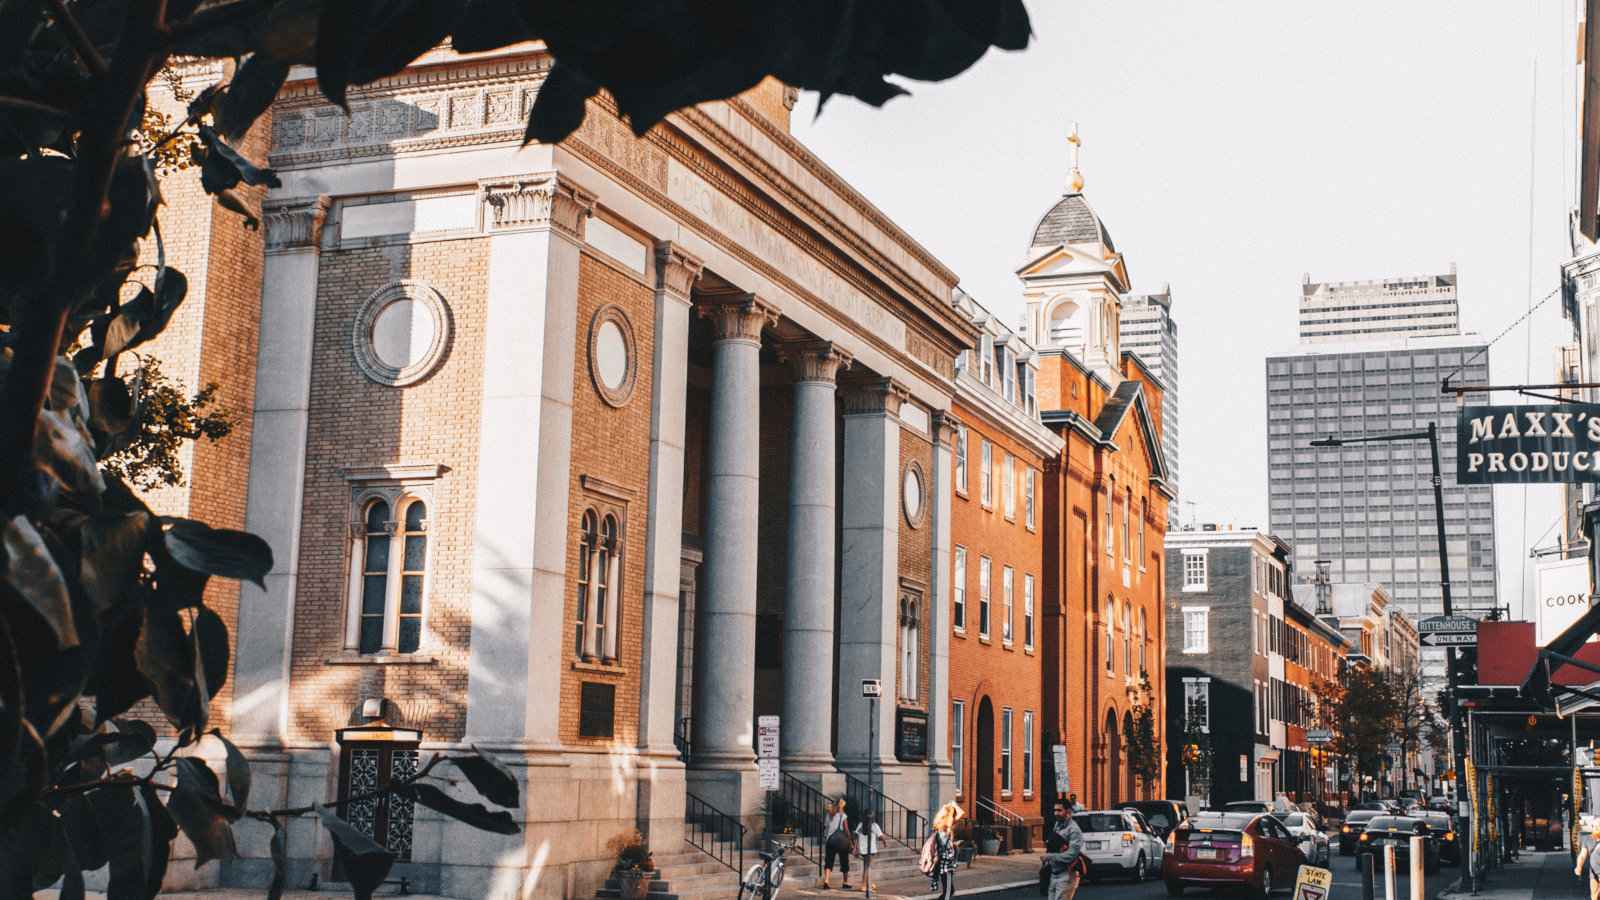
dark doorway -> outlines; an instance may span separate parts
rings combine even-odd
[[[1138,799],[1135,786],[1135,774],[1130,760],[1125,770],[1122,794],[1117,802],[1126,802]],[[1131,746],[1135,740],[1133,721],[1131,713],[1124,713],[1122,735]]]
[[[989,699],[985,697],[979,702],[976,732],[976,763],[975,772],[976,814],[979,824],[988,825],[989,809],[993,809],[996,766],[995,760],[994,711]]]
[[[1105,726],[1107,738],[1107,769],[1108,775],[1103,806],[1109,808],[1118,801],[1114,795],[1120,790],[1122,766],[1122,741],[1115,711],[1108,711]]]

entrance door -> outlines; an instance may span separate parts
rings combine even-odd
[[[975,818],[979,825],[988,825],[990,816],[985,808],[992,808],[995,799],[994,786],[996,771],[995,753],[994,710],[989,699],[985,697],[979,702],[976,733],[976,757],[975,790],[978,800]]]
[[[1109,808],[1119,800],[1115,795],[1121,790],[1122,753],[1122,743],[1115,711],[1108,711],[1105,725],[1107,738],[1107,769],[1108,775],[1103,807]]]

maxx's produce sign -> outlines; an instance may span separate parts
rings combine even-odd
[[[1509,406],[1471,406],[1461,409],[1457,429],[1457,482],[1463,484],[1506,484],[1600,482],[1600,409],[1578,404],[1550,404]]]

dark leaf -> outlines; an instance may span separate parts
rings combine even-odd
[[[98,613],[102,613],[123,600],[142,568],[147,546],[153,537],[152,518],[142,511],[118,515],[103,515],[86,518],[79,530],[81,548],[79,580]]]
[[[259,230],[260,223],[258,218],[254,215],[234,191],[226,190],[217,194],[215,198],[220,206],[243,217],[245,227],[251,231]]]
[[[142,340],[149,340],[157,336],[166,328],[175,312],[186,297],[188,285],[187,279],[183,272],[169,266],[164,266],[155,279],[153,313],[142,325],[140,333]]]
[[[207,688],[208,696],[215,697],[226,681],[230,654],[228,630],[220,617],[211,609],[201,606],[197,611],[192,625],[196,646],[196,651]]]
[[[86,418],[88,409],[85,394],[75,366],[65,357],[57,357],[47,399],[47,408],[58,411],[71,413]]]
[[[216,82],[209,85],[196,94],[187,106],[187,116],[197,121],[207,114],[215,113],[219,101],[223,95],[223,91],[226,86],[224,82]]]
[[[61,649],[77,647],[79,640],[66,583],[59,568],[33,524],[25,516],[17,515],[4,526],[3,543],[5,555],[4,580],[50,628]]]
[[[533,142],[556,143],[566,138],[581,125],[585,114],[587,100],[597,92],[599,86],[572,67],[564,65],[558,60],[553,66],[548,77],[540,89],[526,126],[523,141],[524,146]]]
[[[206,150],[206,167],[212,166],[215,159],[221,167],[213,176],[219,185],[214,189],[207,184],[207,190],[214,193],[241,183],[254,186],[281,187],[281,182],[271,169],[258,167],[223,140],[210,126],[201,125],[197,131]],[[203,181],[206,173],[203,169]]]
[[[289,64],[262,53],[257,53],[250,56],[239,68],[229,85],[216,116],[217,131],[224,137],[233,140],[242,139],[253,123],[270,105],[285,81],[289,71]]]
[[[251,785],[251,773],[248,763],[235,745],[218,731],[214,731],[213,735],[223,744],[226,755],[226,776],[232,805],[236,811],[241,812],[246,809]]]
[[[495,49],[535,38],[516,4],[500,0],[468,0],[465,13],[461,16],[451,34],[451,47],[460,53],[472,53]]]
[[[96,440],[97,454],[103,457],[125,446],[137,425],[135,393],[119,377],[92,378],[87,386],[90,431]]]
[[[83,423],[65,413],[47,409],[40,412],[34,440],[34,456],[40,472],[62,489],[87,498],[97,497],[106,487],[94,454],[92,439]]]
[[[275,816],[271,819],[273,831],[269,846],[273,867],[273,875],[268,888],[267,900],[281,900],[287,880],[286,833],[281,819]]]
[[[142,757],[152,750],[156,741],[156,735],[152,726],[142,720],[122,718],[114,721],[118,730],[116,742],[107,748],[104,755],[108,765],[114,767]]]
[[[520,829],[510,813],[505,810],[490,810],[480,803],[467,803],[451,797],[438,788],[430,784],[419,782],[399,787],[396,792],[429,808],[481,830],[507,835],[518,834]]]
[[[197,725],[201,712],[200,700],[194,679],[195,665],[190,644],[178,612],[147,607],[143,613],[143,623],[140,629],[136,656],[139,670],[153,689],[157,703],[173,724],[180,728]]]
[[[100,724],[122,714],[151,694],[150,684],[142,674],[137,663],[137,648],[141,632],[142,612],[125,609],[122,615],[115,619],[104,632],[84,692],[95,699],[95,725]]]
[[[148,784],[141,784],[139,797],[148,828],[142,849],[146,881],[147,897],[153,897],[159,893],[169,861],[172,841],[177,837],[179,830],[173,818],[161,801],[156,789]]]
[[[465,0],[389,0],[374,7],[382,16],[380,21],[364,23],[369,33],[382,36],[381,40],[368,40],[352,65],[348,76],[350,83],[363,84],[397,73],[450,35],[465,5]]]
[[[195,869],[213,859],[231,859],[237,856],[233,833],[225,817],[216,776],[203,761],[190,757],[179,757],[175,766],[178,776],[177,786],[169,796],[167,807],[171,816],[196,848]]]
[[[111,318],[105,330],[100,351],[101,357],[108,358],[137,345],[145,321],[153,315],[154,293],[147,288],[142,287],[135,297],[120,306],[115,316]]]
[[[48,813],[42,805],[30,803],[16,808],[15,812],[0,819],[0,896],[24,898],[33,896],[35,861],[41,855],[49,852],[52,842]]]
[[[145,796],[137,788],[130,788],[126,811],[119,806],[118,812],[126,816],[129,820],[119,826],[112,835],[108,835],[107,846],[109,869],[107,900],[148,900],[155,893],[149,890],[149,871],[151,836],[150,810]]]
[[[23,691],[22,676],[17,650],[13,642],[12,631],[4,616],[0,616],[0,763],[10,763],[17,748],[22,723],[27,712]],[[0,790],[0,804],[10,797]]]
[[[62,199],[71,196],[75,164],[68,158],[44,156],[24,159],[0,159],[0,195],[7,199],[0,207],[0,246],[7,248],[0,255],[0,282],[13,285],[25,283],[53,266],[58,245],[57,241],[66,207]]]
[[[323,823],[333,837],[338,852],[342,855],[343,865],[357,900],[367,900],[387,876],[395,860],[394,854],[378,845],[368,836],[358,830],[326,808],[318,806],[317,812]]]
[[[178,563],[193,571],[251,582],[264,589],[264,577],[271,569],[274,560],[270,547],[260,538],[246,532],[214,528],[194,520],[168,517],[163,519],[165,548]]]
[[[318,85],[325,97],[348,112],[346,93],[358,60],[362,56],[373,33],[371,25],[384,5],[380,0],[344,0],[344,2],[328,2],[323,6],[317,31],[316,64]]]
[[[499,806],[507,808],[518,808],[520,793],[516,778],[505,764],[492,755],[475,746],[473,750],[475,755],[450,757],[449,761],[461,772],[482,796]]]

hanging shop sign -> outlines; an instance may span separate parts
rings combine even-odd
[[[1578,403],[1504,406],[1466,406],[1459,413],[1457,429],[1457,482],[1461,484],[1510,484],[1600,482],[1600,411]]]
[[[1535,608],[1536,644],[1543,648],[1585,614],[1590,609],[1589,578],[1589,561],[1585,556],[1571,559],[1551,560],[1538,563],[1536,567],[1536,603]]]

